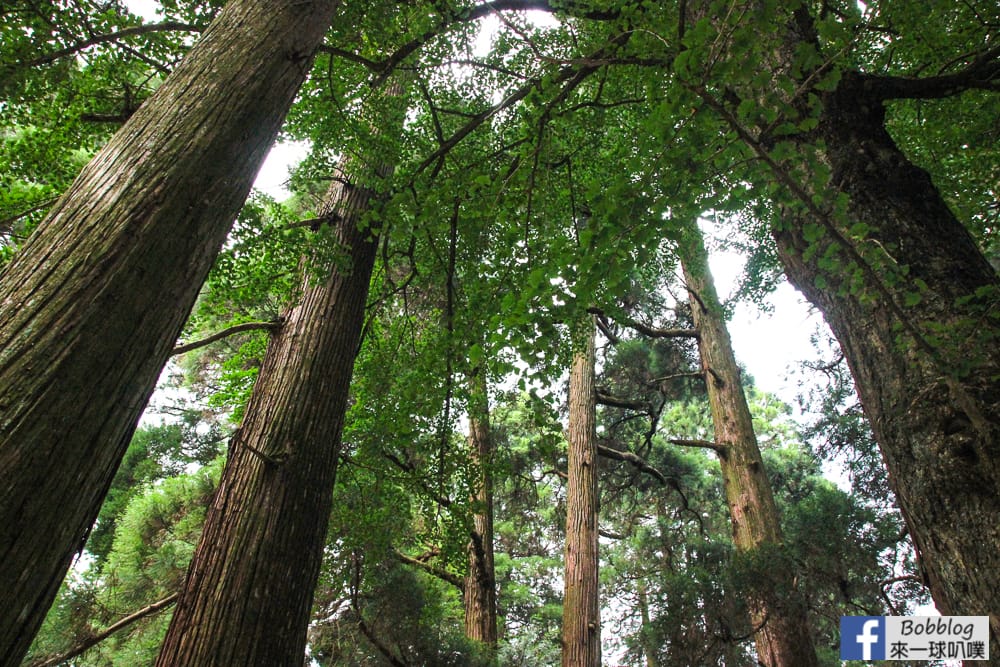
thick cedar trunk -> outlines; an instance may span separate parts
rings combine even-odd
[[[916,547],[935,603],[943,614],[991,615],[991,651],[1000,656],[1000,381],[1000,337],[997,314],[1000,303],[1000,281],[967,230],[948,207],[926,172],[908,161],[886,130],[884,102],[889,82],[846,70],[834,91],[820,94],[823,107],[814,134],[790,139],[802,141],[831,172],[828,181],[810,192],[807,179],[796,178],[802,200],[830,201],[838,194],[846,196],[846,210],[834,215],[790,211],[774,232],[787,276],[825,316],[840,343],[888,470],[889,479]],[[787,25],[780,53],[789,54],[818,42],[807,8],[799,8]],[[773,63],[777,72],[784,67],[779,56]]]
[[[468,546],[468,570],[463,587],[465,635],[469,638],[483,643],[491,649],[495,649],[497,642],[497,621],[493,537],[493,486],[491,469],[493,458],[493,448],[490,430],[488,402],[485,379],[478,373],[471,377],[470,421],[469,444],[471,457],[478,470],[478,477],[475,481],[473,501],[477,507],[474,517],[473,535]]]
[[[310,65],[311,56],[331,21],[336,2],[331,0],[290,3],[233,0],[165,83],[88,165],[0,278],[0,504],[0,665],[16,665],[33,638],[76,551],[81,548],[141,413],[209,268]]]
[[[782,544],[780,521],[770,482],[766,475],[723,312],[709,269],[707,252],[696,224],[692,223],[686,231],[680,255],[687,287],[691,295],[691,309],[698,336],[698,346],[707,389],[735,547],[741,555],[752,556],[757,553],[778,555]],[[749,595],[747,600],[754,627],[759,629],[755,636],[759,663],[767,667],[805,667],[818,664],[803,605],[795,589],[793,572],[784,560],[778,560],[757,583],[757,591]]]
[[[601,662],[600,627],[598,588],[598,463],[596,428],[595,367],[595,324],[588,319],[582,347],[574,356],[570,374],[568,434],[569,438],[564,597],[562,635],[562,667],[599,667]]]
[[[213,501],[179,601],[157,662],[159,666],[242,665],[301,665],[313,593],[322,558],[351,377],[361,333],[377,244],[372,232],[358,226],[373,194],[343,173],[328,192],[325,213],[337,212],[336,240],[350,259],[350,268],[333,270],[327,279],[318,278],[314,269],[306,266],[301,301],[286,313],[283,326],[271,339],[243,421],[230,443],[228,463]]]
[[[850,198],[848,218],[839,228],[840,240],[827,233],[812,250],[803,234],[803,218],[791,215],[775,234],[783,263],[790,280],[823,312],[842,348],[889,472],[889,478],[917,550],[935,603],[943,614],[991,616],[991,655],[1000,655],[1000,430],[1000,350],[996,321],[998,278],[973,240],[943,201],[928,174],[908,161],[884,129],[884,108],[858,75],[846,75],[837,91],[827,97],[821,127],[829,148],[825,153],[833,169],[832,183]],[[848,277],[820,269],[819,261],[830,252],[845,256],[845,242],[872,264],[873,271],[861,275],[861,287],[848,288]],[[864,241],[850,235],[848,226],[863,222],[870,230]],[[904,305],[909,294],[920,296],[915,305]]]

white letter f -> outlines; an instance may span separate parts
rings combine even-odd
[[[864,622],[862,634],[856,635],[856,641],[863,646],[862,651],[862,660],[872,660],[872,645],[878,643],[879,637],[871,632],[879,627],[879,620],[872,619]]]

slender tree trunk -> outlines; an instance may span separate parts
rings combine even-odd
[[[342,171],[329,189],[324,214],[336,221],[335,240],[350,260],[348,268],[335,268],[325,280],[310,266],[304,268],[301,302],[286,313],[283,326],[271,340],[243,422],[230,443],[229,458],[186,579],[186,583],[157,661],[162,667],[216,665],[302,665],[311,604],[323,554],[351,377],[363,326],[366,302],[377,249],[376,232],[361,224],[375,194],[352,175]]]
[[[201,285],[311,63],[311,56],[331,22],[336,1],[317,0],[277,4],[253,0],[232,0],[177,69],[83,171],[0,278],[0,506],[0,666],[17,665],[41,623],[75,552],[83,545],[139,417]]]
[[[709,269],[707,252],[696,224],[692,222],[685,231],[680,254],[687,287],[691,297],[691,309],[698,336],[699,353],[706,382],[735,547],[744,556],[768,555],[779,556],[782,543],[780,520],[769,480],[766,475],[723,312]],[[794,572],[784,560],[777,560],[757,583],[757,591],[749,595],[747,600],[756,634],[756,643],[759,663],[767,667],[805,667],[818,664],[803,604],[795,589]]]
[[[847,196],[846,211],[836,216],[790,214],[774,233],[788,278],[823,312],[842,348],[889,473],[889,479],[914,542],[935,603],[943,614],[991,615],[991,651],[1000,656],[1000,382],[1000,324],[1000,280],[969,233],[951,211],[925,171],[910,163],[885,129],[886,80],[845,71],[836,90],[825,94],[817,132],[825,144],[820,156],[831,170],[827,190]],[[815,40],[809,24],[800,18],[789,41],[806,43]]]
[[[637,582],[637,595],[640,614],[641,625],[640,630],[640,639],[645,661],[646,667],[659,667],[658,652],[658,648],[652,636],[652,629],[649,610],[647,587],[644,579],[640,578]]]
[[[598,580],[598,464],[596,424],[595,367],[596,355],[594,322],[589,318],[582,342],[583,346],[574,356],[570,374],[569,395],[569,437],[565,569],[562,639],[562,667],[599,667],[601,663],[600,622]]]
[[[493,537],[493,485],[491,469],[493,458],[493,445],[490,430],[487,390],[484,374],[477,372],[470,377],[471,390],[469,446],[472,459],[478,471],[472,500],[477,507],[474,517],[473,533],[468,546],[468,561],[469,569],[464,581],[465,633],[468,638],[481,642],[492,650],[496,648],[497,638],[496,587],[495,578]]]

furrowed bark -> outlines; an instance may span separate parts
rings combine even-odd
[[[788,278],[822,311],[840,343],[888,470],[889,479],[916,547],[934,601],[943,614],[991,616],[991,655],[1000,655],[1000,387],[1000,281],[976,243],[945,202],[928,174],[908,160],[885,129],[884,99],[893,91],[882,90],[879,79],[847,70],[834,90],[823,95],[817,135],[825,142],[818,155],[831,170],[827,190],[847,196],[846,211],[825,217],[811,212],[789,213],[774,233]],[[788,34],[789,44],[812,43],[816,37],[800,11]],[[822,237],[809,241],[804,230],[821,223]]]
[[[487,391],[485,379],[480,371],[469,378],[471,386],[469,447],[472,458],[479,471],[473,499],[478,508],[474,515],[474,532],[468,547],[468,570],[463,591],[465,633],[468,638],[481,642],[492,650],[497,646],[497,621],[493,537],[493,485],[491,469],[493,458],[493,447],[490,429]]]
[[[308,69],[338,3],[331,0],[275,4],[253,0],[231,1],[172,75],[88,165],[0,277],[0,503],[0,586],[6,603],[0,607],[0,666],[17,665],[38,629],[76,550],[81,549],[140,415],[202,283]]]
[[[583,346],[574,356],[570,374],[569,397],[569,438],[565,566],[562,639],[562,667],[599,667],[601,663],[600,620],[598,578],[598,464],[596,422],[595,361],[595,323],[589,318],[584,328]]]
[[[707,250],[696,224],[692,223],[686,228],[679,255],[691,300],[692,315],[698,334],[698,345],[709,398],[725,493],[730,514],[734,544],[737,551],[751,557],[762,552],[777,555],[782,543],[780,520],[771,485],[766,475],[722,308],[709,270]],[[770,564],[769,571],[757,581],[757,590],[746,597],[753,626],[760,629],[755,636],[759,662],[770,667],[805,667],[818,664],[806,616],[806,610],[795,588],[793,571],[784,560]]]
[[[377,230],[369,228],[364,218],[378,200],[374,185],[392,174],[389,166],[352,165],[339,170],[328,191],[321,215],[337,221],[332,231],[335,244],[348,262],[334,264],[324,278],[310,261],[304,261],[300,302],[285,312],[282,326],[271,339],[243,421],[230,443],[229,457],[156,665],[164,666],[302,665],[313,595],[324,550],[353,366],[360,344],[370,283],[377,252]],[[394,82],[385,94],[399,99],[402,88]],[[381,119],[387,127],[401,126],[403,117]]]
[[[160,654],[157,665],[293,665],[303,661],[310,608],[323,551],[350,382],[359,343],[377,244],[371,230],[359,228],[360,217],[367,209],[373,192],[344,178],[331,186],[327,205],[341,212],[335,238],[352,260],[349,271],[334,270],[324,281],[305,268],[301,302],[285,314],[283,327],[273,335],[243,421],[230,443],[229,458]]]

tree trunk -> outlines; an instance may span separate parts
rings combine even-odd
[[[826,146],[819,155],[831,169],[828,190],[847,196],[845,215],[824,217],[790,214],[774,233],[788,278],[823,312],[841,346],[888,469],[889,479],[912,537],[936,605],[943,614],[991,616],[991,654],[1000,655],[1000,382],[1000,338],[997,321],[1000,281],[974,240],[948,207],[926,172],[908,161],[885,129],[884,80],[846,71],[836,90],[825,95],[818,131]],[[806,231],[822,226],[819,240]]]
[[[601,663],[600,622],[598,587],[598,464],[596,424],[595,369],[595,324],[590,318],[586,324],[583,346],[574,356],[569,382],[569,436],[565,568],[562,639],[562,667],[599,667]]]
[[[755,637],[759,663],[767,667],[805,667],[818,664],[803,604],[795,589],[794,572],[781,557],[782,537],[778,512],[769,480],[766,475],[723,312],[709,269],[707,252],[696,224],[692,222],[685,231],[680,256],[691,301],[692,315],[698,335],[698,344],[711,410],[735,548],[742,557],[772,556],[779,560],[769,564],[767,573],[755,582],[755,590],[747,599],[754,628],[759,628]]]
[[[472,460],[479,474],[475,482],[473,501],[477,508],[474,515],[473,535],[468,546],[468,559],[469,569],[464,581],[465,633],[467,637],[484,644],[492,651],[496,648],[497,640],[496,586],[495,579],[493,537],[493,487],[491,467],[493,463],[493,447],[490,429],[488,399],[485,379],[481,371],[471,376],[470,419],[469,448]]]
[[[651,624],[646,583],[644,578],[639,578],[637,582],[637,598],[640,614],[640,642],[645,659],[645,663],[646,667],[659,667],[658,648],[652,636],[653,629]]]
[[[304,268],[301,302],[286,312],[282,328],[272,337],[244,419],[230,444],[229,460],[206,519],[206,524],[189,570],[187,580],[158,659],[157,665],[301,665],[312,600],[323,552],[351,377],[360,339],[377,244],[373,231],[359,225],[373,194],[343,172],[328,191],[324,214],[337,213],[336,240],[350,260],[349,270],[334,270],[324,281],[309,265]]]
[[[0,608],[0,665],[17,665],[40,625],[76,550],[81,549],[140,415],[202,283],[309,67],[312,55],[330,23],[337,2],[316,0],[276,5],[255,0],[231,1],[172,75],[88,165],[0,277],[0,479],[0,586],[5,602]]]

